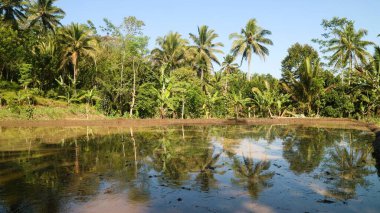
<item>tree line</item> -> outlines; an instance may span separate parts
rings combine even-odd
[[[367,30],[356,28],[354,21],[337,17],[322,21],[322,34],[311,41],[320,47],[319,52],[309,44],[292,44],[282,62],[280,80],[268,74],[251,74],[252,57],[257,56],[263,59],[269,56],[269,46],[274,45],[270,37],[271,31],[261,27],[256,19],[250,19],[240,32],[230,34],[230,38],[233,42],[229,53],[222,53],[223,43],[217,42],[218,35],[211,27],[203,25],[187,36],[172,32],[156,39],[156,48],[148,50],[149,38],[143,34],[144,22],[132,16],[124,18],[122,24],[118,25],[105,18],[102,26],[96,27],[90,20],[85,23],[73,23],[65,26],[60,23],[66,13],[55,5],[55,0],[0,0],[0,103],[5,108],[13,104],[33,106],[38,104],[34,97],[38,96],[65,101],[69,104],[85,103],[108,116],[139,118],[205,118],[299,116],[351,117],[356,118],[372,117],[380,115],[380,49],[374,42],[366,40]],[[15,91],[18,95],[5,97],[1,95],[5,91]],[[241,70],[241,66],[244,61],[248,61],[248,71]]]

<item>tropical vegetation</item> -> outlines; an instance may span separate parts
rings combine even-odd
[[[289,116],[370,118],[380,116],[380,73],[379,69],[380,51],[375,42],[367,40],[368,31],[357,27],[354,21],[337,17],[322,22],[321,36],[316,35],[310,44],[293,43],[281,65],[282,77],[278,79],[269,74],[257,74],[250,69],[255,63],[254,56],[264,59],[270,55],[270,46],[275,44],[270,37],[272,32],[261,26],[258,20],[250,19],[240,32],[231,34],[232,45],[229,52],[224,52],[220,49],[225,45],[218,41],[219,35],[211,26],[201,25],[187,36],[173,31],[156,39],[156,47],[150,51],[148,47],[149,39],[144,33],[145,22],[133,16],[124,18],[121,24],[115,24],[105,18],[103,26],[96,26],[90,21],[82,23],[61,24],[66,12],[55,5],[55,0],[40,0],[28,1],[0,0],[0,115],[14,113],[19,118],[33,118],[36,111],[48,102],[75,108],[80,105],[86,105],[86,112],[95,112],[110,117],[147,118],[235,118]],[[248,64],[248,70],[243,70],[241,65],[246,60]]]

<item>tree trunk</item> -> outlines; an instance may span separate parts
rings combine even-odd
[[[238,112],[238,106],[235,106],[235,120],[238,120],[239,117]]]
[[[348,75],[349,80],[348,84],[350,85],[351,81],[351,76],[353,69],[353,68],[352,53],[351,55],[350,53],[350,66],[349,77]]]
[[[133,81],[132,96],[132,102],[130,108],[130,117],[131,119],[133,115],[133,111],[135,103],[136,89],[136,71],[134,59],[133,60],[132,64],[133,70]]]
[[[184,119],[184,113],[185,105],[185,101],[183,97],[182,102],[182,109],[181,118]]]
[[[73,74],[74,86],[76,85],[78,72],[78,61],[79,53],[75,52],[74,52],[71,57],[72,61],[73,69]]]
[[[250,72],[251,66],[251,61],[248,62],[248,67],[247,80],[249,81],[251,77],[251,70]]]

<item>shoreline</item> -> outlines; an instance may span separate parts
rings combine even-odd
[[[0,120],[0,127],[81,127],[85,126],[92,127],[146,127],[159,126],[182,125],[188,126],[193,125],[298,125],[310,127],[340,128],[351,129],[366,129],[375,133],[377,137],[380,136],[380,127],[374,124],[346,118],[251,118],[249,119],[187,119],[112,119],[88,120]]]

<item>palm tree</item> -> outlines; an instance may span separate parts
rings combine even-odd
[[[269,49],[264,45],[273,45],[273,43],[270,39],[266,38],[267,35],[271,35],[271,31],[264,29],[257,25],[256,19],[250,19],[246,25],[245,29],[242,29],[240,34],[234,33],[230,35],[230,39],[235,39],[233,42],[231,51],[234,56],[242,55],[241,64],[245,58],[248,62],[248,74],[250,72],[250,68],[252,53],[256,54],[260,57],[265,60],[265,56],[269,55]]]
[[[186,47],[188,43],[187,40],[183,39],[179,33],[175,32],[169,32],[166,36],[157,38],[157,43],[160,47],[153,49],[151,53],[154,64],[165,67],[165,69],[170,71],[180,67],[180,66],[186,62]]]
[[[201,80],[203,83],[204,75],[204,71],[208,72],[209,70],[213,68],[212,62],[216,63],[220,66],[220,63],[215,54],[216,53],[224,53],[220,50],[216,48],[225,46],[219,42],[215,43],[212,41],[218,37],[215,31],[211,29],[207,26],[203,25],[203,26],[198,27],[198,36],[191,33],[189,34],[195,45],[190,47],[195,50],[195,62],[199,65],[198,68]]]
[[[357,31],[355,29],[353,23],[349,23],[343,29],[335,31],[338,36],[330,41],[331,47],[326,50],[333,52],[330,60],[330,64],[334,64],[334,66],[343,69],[348,65],[349,67],[349,77],[352,72],[354,67],[358,65],[358,61],[364,64],[368,61],[366,60],[371,57],[370,53],[366,49],[367,46],[375,44],[373,42],[362,40],[367,34],[367,30],[361,29]],[[342,73],[342,83],[343,81],[343,71]],[[349,85],[350,83],[350,77],[349,79]]]
[[[223,60],[221,70],[226,74],[230,74],[235,72],[238,71],[239,67],[240,66],[236,63],[234,63],[235,59],[236,58],[232,55],[226,55],[224,58],[224,62]]]
[[[24,13],[24,6],[25,4],[23,0],[2,0],[0,3],[0,20],[4,21],[11,24],[14,28],[18,28],[18,23],[19,21],[23,21],[26,17]]]
[[[60,34],[60,38],[63,48],[63,52],[62,67],[68,64],[72,65],[73,71],[73,81],[76,83],[79,70],[78,64],[81,57],[86,56],[94,57],[97,50],[97,42],[96,38],[92,35],[91,31],[86,28],[82,25],[72,23],[72,24],[64,28]]]
[[[233,73],[237,72],[239,68],[239,65],[236,63],[234,63],[235,59],[236,58],[232,55],[228,55],[224,57],[224,62],[223,60],[221,69],[225,74],[225,83],[224,94],[227,94],[228,90],[228,79],[230,74]]]
[[[30,27],[35,26],[36,24],[41,25],[45,32],[49,30],[55,31],[56,26],[61,25],[60,20],[64,17],[65,13],[63,10],[53,5],[54,4],[56,0],[38,0],[32,2],[28,10],[28,15],[29,13],[28,19],[30,22]]]
[[[292,94],[293,99],[294,99],[302,104],[306,107],[308,111],[308,115],[312,115],[312,106],[315,100],[317,100],[322,90],[321,86],[322,85],[318,84],[318,79],[321,75],[321,71],[320,64],[318,60],[315,62],[313,64],[307,56],[303,65],[299,68],[299,79],[292,78],[290,84],[283,84],[284,88],[288,93]]]

